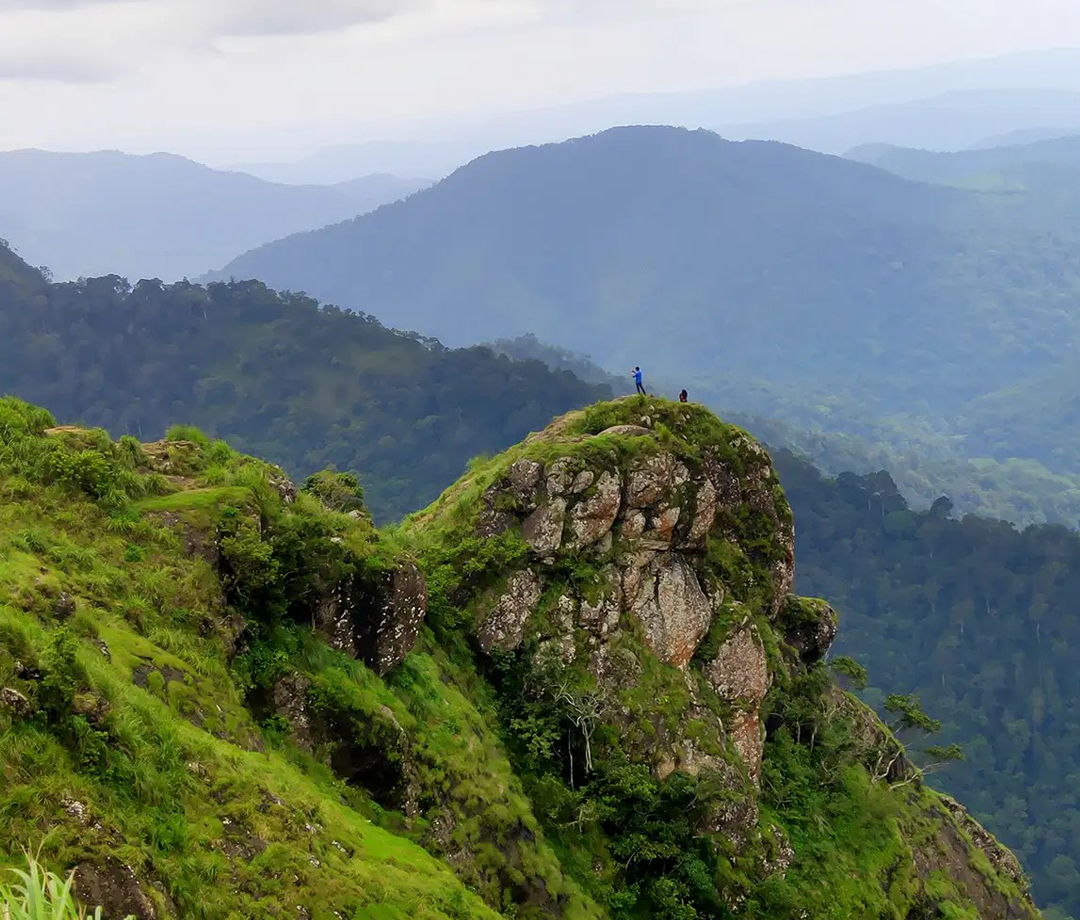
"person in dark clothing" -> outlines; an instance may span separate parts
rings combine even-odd
[[[679,401],[682,403],[688,403],[688,394],[686,389],[682,389],[679,395]]]
[[[648,396],[642,382],[642,372],[640,367],[635,367],[632,375],[634,378],[637,392],[644,396]]]

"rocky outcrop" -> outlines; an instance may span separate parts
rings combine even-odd
[[[755,626],[750,625],[737,631],[723,643],[716,655],[705,667],[705,674],[717,695],[735,709],[727,727],[734,746],[755,781],[759,781],[764,743],[764,733],[760,712],[762,704],[772,682],[762,641]]]
[[[838,631],[838,618],[832,607],[825,601],[813,598],[787,597],[784,602],[780,623],[784,640],[789,647],[793,649],[804,664],[810,665],[823,659],[831,647]]]
[[[409,738],[392,711],[384,705],[359,710],[327,694],[312,677],[298,672],[292,672],[278,679],[259,708],[285,719],[289,727],[289,734],[298,747],[320,758],[346,783],[365,789],[383,806],[400,810],[409,817],[416,814],[419,791]]]
[[[780,826],[807,786],[841,797],[854,772],[889,802],[879,854],[894,861],[865,883],[887,893],[888,908],[875,901],[874,915],[943,916],[944,904],[997,920],[1035,917],[1016,861],[965,815],[940,809],[928,815],[929,792],[896,738],[865,705],[830,682],[822,664],[837,634],[837,615],[826,601],[792,596],[795,525],[766,451],[751,438],[697,409],[630,399],[558,420],[503,457],[475,470],[428,513],[446,542],[429,562],[463,574],[447,592],[461,611],[506,721],[504,730],[527,750],[552,790],[570,785],[574,804],[552,821],[605,837],[590,808],[617,813],[619,801],[649,789],[641,807],[652,810],[668,790],[693,789],[688,835],[703,838],[746,874],[715,892],[731,914],[738,917],[764,879],[787,881],[791,866],[820,857]],[[472,860],[470,847],[452,847],[449,818],[438,845],[452,862]],[[991,863],[994,879],[978,875],[979,852]],[[477,502],[474,515],[462,514],[471,487]],[[781,917],[796,900],[768,904]],[[791,789],[775,771],[794,768]],[[824,812],[811,822],[827,838]],[[600,802],[589,798],[592,785],[606,789]],[[860,860],[847,853],[853,878]]]
[[[392,570],[366,573],[339,583],[316,602],[313,614],[314,625],[331,646],[363,661],[380,675],[385,675],[400,663],[414,646],[427,610],[426,582],[420,569],[413,562],[403,562]]]
[[[1019,862],[1013,853],[999,843],[989,832],[973,819],[966,808],[950,796],[940,795],[941,800],[962,831],[969,836],[974,846],[986,856],[993,868],[1019,886],[1026,887],[1028,880]]]
[[[110,858],[100,863],[82,863],[74,868],[74,891],[83,902],[100,906],[105,918],[117,918],[132,917],[136,920],[156,920],[160,915],[153,902],[144,890],[132,868],[114,858]]]
[[[947,796],[942,796],[939,821],[933,839],[913,845],[913,859],[919,878],[925,881],[946,878],[972,904],[978,917],[996,920],[1038,920],[1040,914],[1027,896],[1027,881],[1015,857],[973,820],[964,808]],[[976,854],[986,858],[993,871],[1014,888],[1012,892],[1005,890],[1005,885],[995,884],[972,858]],[[925,905],[925,917],[942,916],[931,901]]]
[[[761,615],[776,619],[793,578],[793,528],[767,454],[750,439],[737,434],[735,443],[687,445],[662,441],[653,434],[651,418],[642,417],[639,424],[607,427],[595,437],[559,437],[565,451],[550,458],[521,457],[511,462],[482,495],[475,533],[486,538],[516,530],[530,551],[524,567],[508,573],[476,603],[476,641],[484,653],[513,651],[528,643],[540,660],[587,667],[592,679],[610,685],[625,697],[632,691],[640,665],[632,663],[625,643],[639,642],[662,663],[689,675],[692,661],[727,600],[736,592],[762,599]],[[760,710],[770,682],[761,639],[750,626],[734,634],[704,669],[720,700],[732,708],[730,723],[713,727],[717,744],[729,744],[754,781],[759,775],[764,738]],[[670,731],[655,733],[655,766],[709,763],[721,763]],[[551,591],[564,577],[562,560],[572,560],[576,571],[595,571],[591,580]],[[722,546],[739,572],[718,571],[706,552],[710,544]],[[619,719],[657,721],[644,712],[624,713]],[[805,643],[827,644],[831,637],[805,635]],[[616,448],[619,439],[633,438],[634,450]],[[724,584],[737,574],[738,584]]]

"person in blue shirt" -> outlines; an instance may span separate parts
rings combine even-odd
[[[643,395],[648,396],[642,382],[642,372],[640,367],[635,367],[632,375],[634,378],[637,392]]]

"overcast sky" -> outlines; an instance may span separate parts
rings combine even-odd
[[[0,0],[0,149],[31,146],[71,149],[114,147],[136,151],[171,149],[212,160],[290,152],[387,133],[392,122],[469,117],[622,93],[718,87],[764,79],[815,76],[915,65],[1045,47],[1080,46],[1080,4],[1074,0]]]

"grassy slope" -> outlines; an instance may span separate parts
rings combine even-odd
[[[441,864],[413,842],[374,825],[361,809],[344,806],[340,784],[329,774],[267,749],[227,665],[224,641],[214,621],[222,612],[219,581],[205,561],[184,554],[177,533],[126,505],[110,510],[60,484],[49,486],[20,476],[8,466],[0,475],[0,596],[0,682],[43,704],[33,719],[13,722],[0,715],[0,852],[8,862],[19,859],[21,845],[38,846],[51,864],[64,867],[114,855],[160,887],[155,896],[187,917],[294,916],[302,906],[314,917],[432,917],[482,917],[491,913]],[[42,680],[24,679],[30,667],[58,685],[70,682],[68,713],[47,707]],[[63,628],[53,610],[63,594],[75,599],[75,611]],[[253,503],[257,497],[250,487],[232,486],[221,497]],[[228,456],[228,475],[243,479],[257,469]],[[146,686],[133,683],[134,671],[147,670]]]
[[[186,431],[189,441],[142,447],[129,438],[114,446],[101,432],[53,431],[48,414],[7,399],[0,404],[0,686],[25,694],[32,714],[0,709],[0,862],[17,862],[29,844],[56,870],[115,857],[130,866],[165,914],[193,917],[425,918],[559,915],[569,918],[639,916],[611,826],[568,827],[537,798],[541,776],[522,769],[499,696],[458,634],[424,633],[416,651],[386,680],[317,640],[301,621],[310,595],[346,572],[386,566],[401,554],[400,542],[425,521],[428,544],[419,543],[437,606],[441,580],[456,574],[430,567],[433,549],[462,535],[439,524],[448,506],[468,517],[479,487],[515,456],[650,449],[644,439],[568,441],[622,420],[627,403],[599,407],[485,465],[399,534],[379,535],[364,518],[332,512],[304,492],[287,506],[274,486],[280,472]],[[760,848],[743,860],[715,862],[705,886],[734,885],[748,891],[743,916],[900,917],[929,897],[950,917],[974,917],[958,881],[940,872],[930,880],[916,871],[911,851],[934,848],[950,826],[932,792],[871,784],[867,769],[827,731],[811,749],[781,728],[767,745]],[[392,808],[369,778],[335,776],[332,746],[303,747],[289,722],[248,705],[284,676],[308,679],[311,711],[334,720],[345,744],[395,725],[408,739],[404,754],[419,792],[414,814]],[[795,675],[779,680],[770,705],[785,717],[819,718],[826,700],[823,687]],[[768,855],[774,822],[794,842],[798,856],[787,876],[761,879],[755,860]],[[680,436],[723,441],[739,433],[696,409],[691,423],[666,443],[693,450]],[[224,583],[186,537],[212,528],[224,558]],[[636,775],[635,790],[670,808],[669,788]],[[237,610],[247,619],[248,637],[239,657],[231,658]],[[674,897],[665,916],[696,917],[686,901]],[[963,864],[979,862],[968,839],[959,845]],[[659,417],[674,423],[676,407],[657,403]],[[1007,890],[1011,884],[985,867],[992,884]],[[491,542],[487,552],[513,551],[512,543]],[[666,671],[655,678],[657,695],[668,685]],[[474,565],[506,562],[488,555]]]

